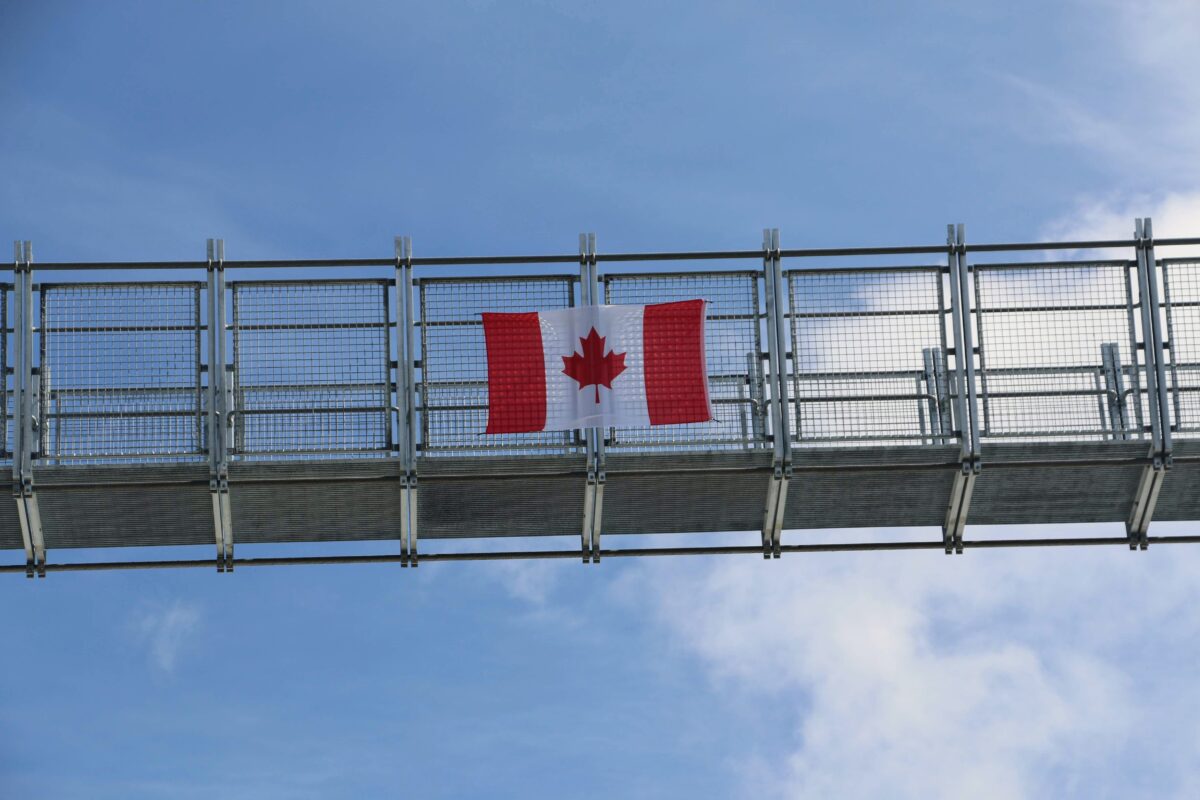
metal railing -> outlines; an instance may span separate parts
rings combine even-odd
[[[710,423],[653,429],[605,431],[605,444],[616,452],[767,450],[785,421],[791,447],[960,445],[973,414],[981,442],[1152,439],[1159,391],[1167,397],[1164,432],[1200,437],[1200,261],[1173,259],[1144,262],[1130,256],[1146,242],[1138,240],[965,246],[963,294],[949,263],[880,267],[878,258],[953,253],[953,246],[779,250],[784,280],[778,291],[759,266],[713,270],[710,262],[763,259],[762,250],[595,255],[598,265],[640,263],[641,271],[603,271],[598,278],[604,303],[654,303],[699,296],[709,301],[707,360],[716,418]],[[579,276],[545,273],[579,255],[410,259],[416,278],[410,319],[395,278],[309,279],[299,273],[312,267],[364,271],[397,264],[395,259],[260,261],[29,264],[28,273],[108,270],[121,281],[25,284],[32,312],[17,329],[8,304],[22,302],[10,283],[0,288],[3,370],[9,376],[4,458],[12,459],[16,352],[30,339],[32,356],[22,365],[31,387],[31,464],[202,460],[210,453],[207,393],[219,371],[224,392],[216,400],[229,460],[381,457],[400,451],[402,414],[413,408],[417,455],[580,454],[585,444],[579,432],[486,436],[487,386],[480,312],[563,308],[582,302]],[[222,287],[225,303],[212,303],[213,281],[130,281],[130,270],[215,270],[229,274],[242,269],[294,269],[285,281],[235,280]],[[1099,249],[1119,252],[1110,260],[976,263],[977,253]],[[955,349],[954,325],[960,316],[974,335],[975,405],[966,401],[966,361]],[[782,316],[788,353],[776,353],[786,381],[771,380],[773,308]],[[231,357],[214,365],[208,309],[220,307],[217,328]],[[393,339],[399,326],[411,326],[417,344],[404,364]],[[1144,328],[1161,320],[1165,345],[1155,353]],[[458,277],[446,270],[487,266],[487,275]],[[1147,373],[1161,363],[1166,379],[1160,388]],[[1143,294],[1160,286],[1162,299],[1151,308]],[[1160,247],[1197,240],[1158,241]],[[770,414],[775,403],[787,419]]]
[[[581,236],[578,254],[413,258],[409,239],[397,239],[394,258],[226,261],[223,243],[212,239],[204,262],[33,262],[30,243],[17,243],[10,283],[0,284],[0,373],[6,377],[1,459],[11,465],[27,574],[47,569],[36,486],[39,473],[69,481],[108,465],[150,465],[139,477],[207,465],[219,570],[240,564],[305,563],[313,559],[233,559],[230,465],[321,462],[312,474],[391,461],[399,482],[400,556],[322,557],[316,561],[416,561],[418,473],[439,468],[519,471],[539,459],[561,459],[547,468],[587,476],[582,513],[583,557],[704,552],[758,552],[758,548],[601,549],[606,454],[700,456],[693,463],[772,472],[762,526],[764,555],[820,549],[888,549],[1036,544],[1191,541],[1196,537],[1150,537],[1147,531],[1175,439],[1200,439],[1200,259],[1156,256],[1156,249],[1200,245],[1200,237],[1154,240],[1149,220],[1138,220],[1132,240],[967,244],[962,227],[951,227],[945,245],[781,249],[777,230],[766,230],[761,250],[599,254],[593,235]],[[547,310],[591,303],[648,304],[693,298],[707,300],[706,359],[715,419],[704,424],[487,436],[488,386],[481,312]],[[981,461],[1007,447],[1020,464],[1031,448],[1065,443],[1143,466],[1124,540],[1104,538],[966,542],[962,533]],[[780,540],[792,468],[820,469],[834,449],[847,465],[916,463],[955,471],[941,542],[783,545]],[[537,553],[437,554],[430,558],[565,557],[566,550]],[[88,279],[33,283],[47,274]]]
[[[1137,264],[1129,260],[976,265],[973,270],[974,322],[979,351],[977,379],[981,437],[985,440],[1032,438],[1044,440],[1149,439],[1143,332],[1138,322],[1143,301],[1138,290]]]

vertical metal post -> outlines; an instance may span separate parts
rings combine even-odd
[[[752,352],[747,354],[747,381],[749,385],[749,397],[751,420],[751,432],[752,440],[751,447],[755,447],[762,440],[766,438],[765,409],[765,400],[762,373],[761,354]]]
[[[931,444],[936,442],[936,437],[932,429],[933,423],[931,415],[929,419],[930,429],[928,439],[926,435],[926,415],[932,411],[925,405],[926,402],[922,395],[929,395],[928,380],[928,375],[917,375],[914,381],[915,387],[914,392],[919,430],[919,440],[921,444]]]
[[[207,244],[208,348],[208,383],[206,394],[208,405],[208,438],[210,477],[210,491],[214,522],[214,532],[217,549],[217,572],[233,572],[233,542],[232,521],[228,479],[228,429],[230,414],[226,372],[224,242],[219,239],[208,239]]]
[[[961,281],[956,250],[956,243],[953,225],[948,225],[948,253],[947,257],[950,274],[950,294],[957,387],[954,398],[954,417],[960,444],[960,458],[964,464],[968,464],[971,456],[970,431],[970,422],[968,422],[965,361],[969,358],[964,344]]]
[[[1143,224],[1143,247],[1145,255],[1149,293],[1151,328],[1151,340],[1153,347],[1153,359],[1156,382],[1158,386],[1158,404],[1160,420],[1161,450],[1164,469],[1170,469],[1172,462],[1172,429],[1168,386],[1166,378],[1166,343],[1162,334],[1161,315],[1161,308],[1159,300],[1157,262],[1154,249],[1153,231],[1151,218],[1145,218]]]
[[[973,269],[966,257],[965,226],[959,222],[956,227],[956,250],[961,281],[963,333],[963,344],[965,348],[965,361],[968,408],[968,418],[970,422],[970,438],[973,472],[979,472],[981,465],[981,447],[978,416],[978,401],[975,376],[975,349],[971,324],[972,313],[970,287],[973,280]]]
[[[938,386],[935,373],[933,348],[923,348],[922,353],[923,370],[922,376],[917,378],[918,395],[922,394],[921,389],[923,380],[925,398],[918,400],[918,417],[920,424],[922,438],[924,442],[925,426],[926,418],[928,418],[930,438],[929,443],[936,443],[940,441],[941,437],[938,390]]]
[[[1169,272],[1167,263],[1163,262],[1157,265],[1162,275],[1163,301],[1163,308],[1165,316],[1165,337],[1163,345],[1167,352],[1166,356],[1169,360],[1171,374],[1169,395],[1172,402],[1170,407],[1175,421],[1173,428],[1181,423],[1183,416],[1177,355],[1173,344],[1175,340]]]
[[[965,241],[964,226],[947,225],[947,254],[950,273],[950,293],[956,362],[954,407],[960,445],[960,469],[953,482],[943,529],[944,550],[948,554],[962,552],[962,539],[975,481],[980,468],[980,455],[977,417],[978,409],[975,384],[974,353],[971,328],[970,271],[965,259]]]
[[[1110,434],[1115,438],[1115,430],[1112,417],[1113,407],[1111,389],[1112,385],[1103,362],[1101,367],[1092,373],[1101,431]],[[1102,345],[1102,361],[1106,357],[1105,345]]]
[[[217,316],[216,311],[215,240],[210,238],[206,243],[206,292],[207,332],[207,378],[205,390],[206,416],[206,435],[205,439],[210,471],[210,497],[212,510],[218,572],[224,572],[223,553],[223,526],[219,493],[218,466],[219,462],[218,447],[215,440],[218,427],[216,392],[218,370],[223,370],[223,365],[218,363],[216,341]]]
[[[581,546],[583,563],[598,563],[600,517],[602,513],[603,483],[603,436],[600,428],[592,427],[583,430],[586,464],[586,477],[583,516],[581,531]],[[581,305],[592,306],[599,304],[599,287],[595,254],[595,233],[580,233],[579,238],[580,278],[580,293]]]
[[[778,389],[780,400],[781,435],[783,448],[783,474],[775,514],[772,556],[779,559],[781,553],[781,539],[789,485],[792,475],[791,435],[790,430],[791,411],[790,396],[790,372],[788,368],[789,339],[786,333],[788,304],[787,299],[787,289],[782,269],[780,234],[778,228],[772,228],[771,233],[771,248],[776,291],[775,342],[779,357]]]
[[[1169,454],[1169,415],[1167,409],[1163,363],[1164,351],[1158,325],[1158,301],[1152,249],[1150,220],[1138,218],[1135,222],[1135,233],[1139,288],[1139,302],[1142,320],[1142,348],[1148,398],[1148,414],[1151,425],[1150,465],[1143,470],[1135,495],[1134,505],[1126,525],[1130,550],[1147,549],[1149,526],[1161,487]]]
[[[410,400],[407,379],[408,365],[407,342],[405,330],[407,322],[404,300],[405,237],[395,236],[394,241],[395,275],[394,280],[397,311],[396,320],[396,422],[397,426],[400,518],[399,531],[401,558],[401,568],[408,568],[409,555],[408,532],[409,522],[409,502],[407,462],[408,454],[408,416],[407,407]]]
[[[397,416],[398,424],[401,522],[400,528],[402,567],[417,566],[415,431],[415,387],[413,343],[412,266],[411,237],[395,237],[397,317]]]
[[[13,492],[19,519],[23,546],[26,558],[26,577],[33,577],[34,557],[25,509],[22,477],[24,438],[23,411],[23,399],[26,385],[23,341],[25,324],[24,319],[23,286],[25,278],[23,263],[23,249],[21,241],[14,241],[14,281],[13,304],[14,313],[13,328],[14,335],[13,396],[13,443],[12,466]]]
[[[38,316],[42,333],[39,339],[39,348],[38,367],[33,373],[33,381],[30,392],[31,404],[30,416],[37,436],[37,444],[31,451],[44,459],[50,454],[49,425],[44,423],[43,408],[48,416],[52,409],[50,376],[48,367],[46,327],[46,291],[39,291]],[[56,430],[60,430],[61,416],[55,416]],[[56,444],[62,440],[57,434],[54,440]]]
[[[220,368],[220,400],[221,427],[218,437],[220,445],[219,471],[221,478],[222,522],[226,568],[226,572],[232,572],[234,568],[234,540],[228,479],[228,465],[229,455],[228,435],[233,418],[230,402],[226,337],[226,287],[224,239],[217,239],[217,250],[218,316],[220,324],[217,337]]]
[[[952,435],[952,427],[950,397],[950,390],[947,377],[947,356],[944,348],[935,348],[933,352],[934,358],[934,371],[940,434],[939,443],[945,444],[949,442]]]
[[[14,352],[15,358],[13,383],[14,387],[13,478],[14,496],[26,559],[26,576],[31,579],[35,575],[44,576],[44,569],[39,569],[39,547],[40,531],[35,533],[35,520],[29,511],[32,482],[27,455],[32,446],[30,439],[31,431],[27,424],[29,395],[32,389],[31,338],[32,325],[29,316],[31,304],[26,301],[31,289],[30,263],[31,259],[31,246],[29,242],[15,241],[14,246]]]
[[[591,550],[593,564],[598,564],[600,559],[603,505],[606,481],[606,455],[605,428],[598,427],[593,430],[594,443],[593,447],[596,463],[596,485],[594,495],[594,507],[592,517]],[[601,305],[603,300],[598,270],[597,247],[595,233],[587,233],[587,253],[589,264],[592,304]]]
[[[761,535],[764,559],[771,558],[773,550],[773,528],[782,474],[782,453],[780,399],[778,395],[779,375],[778,353],[773,336],[777,294],[770,247],[771,237],[769,228],[763,230],[763,257],[764,295],[766,303],[766,336],[764,340],[768,357],[768,374],[766,383],[770,389],[769,406],[770,410],[772,445],[772,475],[769,479]]]
[[[779,229],[763,229],[763,267],[767,316],[766,321],[766,343],[768,358],[773,451],[772,456],[772,473],[768,487],[762,534],[763,552],[764,558],[778,558],[780,554],[781,536],[788,486],[792,471],[790,449],[789,398],[785,328],[784,281],[781,265]]]
[[[777,313],[776,303],[778,294],[775,285],[775,275],[772,267],[771,240],[771,231],[764,228],[763,251],[764,293],[766,304],[766,336],[765,341],[768,358],[768,368],[767,385],[771,388],[769,401],[770,413],[770,426],[772,438],[773,460],[782,465],[783,453],[781,410],[777,388],[781,371],[779,355],[774,339],[774,320]]]
[[[417,424],[416,419],[417,397],[414,371],[416,362],[414,332],[417,319],[414,313],[413,301],[414,281],[413,274],[411,237],[405,237],[405,257],[402,265],[405,324],[406,371],[408,378],[408,403],[407,407],[408,427],[407,447],[409,514],[409,557],[411,566],[417,567],[419,563],[419,482],[417,458]]]
[[[22,243],[24,279],[20,298],[23,308],[23,326],[21,344],[23,359],[25,389],[22,395],[21,427],[23,432],[21,454],[22,465],[21,476],[26,519],[33,551],[36,573],[39,578],[45,578],[46,552],[38,502],[33,476],[33,459],[38,439],[38,429],[40,421],[37,417],[36,401],[38,389],[37,369],[33,365],[33,342],[36,330],[33,323],[32,287],[33,283],[32,266],[33,259],[32,244],[28,239]]]
[[[960,456],[961,470],[955,476],[951,489],[946,516],[943,525],[943,535],[944,553],[951,554],[954,550],[954,539],[958,524],[966,479],[970,469],[970,425],[967,419],[966,398],[965,348],[963,342],[963,333],[961,280],[956,250],[956,239],[953,225],[947,225],[947,261],[949,270],[950,298],[955,360],[956,391],[954,397],[954,415],[960,446]]]
[[[1107,419],[1114,440],[1124,440],[1128,438],[1128,419],[1121,362],[1118,343],[1103,343],[1101,347],[1102,363]]]
[[[1143,221],[1139,217],[1135,222],[1136,253],[1139,288],[1139,304],[1141,313],[1143,362],[1147,388],[1148,408],[1151,432],[1151,456],[1154,460],[1155,467],[1161,466],[1160,461],[1162,448],[1161,443],[1160,412],[1157,400],[1158,393],[1157,374],[1154,363],[1153,340],[1150,301],[1148,282],[1149,271],[1146,264],[1146,256],[1143,244]]]
[[[1125,271],[1125,288],[1128,335],[1131,358],[1131,365],[1130,376],[1132,387],[1135,431],[1139,440],[1146,434],[1147,424],[1143,413],[1141,381],[1138,357],[1139,346],[1137,338],[1137,329],[1133,282],[1133,277],[1140,272],[1135,263],[1134,267],[1126,266]]]
[[[982,453],[981,448],[975,363],[976,349],[973,342],[971,293],[970,288],[974,281],[973,269],[966,257],[965,226],[960,222],[956,227],[956,257],[958,261],[962,302],[963,344],[965,351],[965,378],[971,459],[955,534],[955,553],[963,553],[963,536],[976,476],[981,470]],[[981,319],[976,311],[975,320]]]

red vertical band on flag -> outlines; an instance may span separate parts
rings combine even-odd
[[[539,317],[536,313],[482,313],[488,369],[488,414],[487,434],[519,433],[544,430],[546,422],[546,370]]]
[[[647,408],[651,425],[677,424],[708,421],[712,418],[708,392],[704,344],[705,300],[691,300],[645,306],[643,321],[643,338]]]

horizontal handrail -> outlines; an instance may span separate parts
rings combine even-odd
[[[434,256],[412,257],[411,266],[478,266],[501,265],[579,264],[579,253],[559,254],[467,256]],[[762,249],[687,251],[656,251],[595,254],[596,261],[602,263],[725,260],[745,260],[762,258]],[[856,257],[943,254],[948,250],[945,244],[904,246],[872,246],[781,249],[779,255],[783,258]],[[325,258],[321,259],[281,259],[225,260],[222,265],[227,269],[342,268],[391,267],[396,265],[396,258]],[[1048,251],[1055,250],[1091,250],[1133,248],[1139,243],[1133,239],[1054,241],[966,244],[966,253]],[[208,261],[179,260],[175,261],[114,261],[44,262],[32,264],[35,270],[69,270],[74,271],[207,269]],[[1190,246],[1200,245],[1200,237],[1158,238],[1154,243],[1157,247]],[[17,265],[13,262],[0,262],[0,270],[13,270]]]

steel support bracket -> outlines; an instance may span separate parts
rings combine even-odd
[[[979,463],[964,463],[960,471],[956,473],[952,485],[949,505],[943,527],[943,535],[944,553],[949,554],[962,554],[964,531],[976,480],[980,471]]]
[[[35,560],[31,534],[23,491],[19,483],[14,482],[13,489],[13,496],[17,511],[25,558],[26,577],[33,578],[36,570],[36,560]]]
[[[788,494],[789,486],[794,471],[790,462],[783,465],[777,496],[772,527],[771,548],[771,556],[777,559],[781,557],[782,532]]]
[[[32,242],[26,240],[14,242],[14,304],[16,312],[13,329],[16,335],[13,392],[14,396],[13,467],[14,495],[26,558],[26,576],[44,578],[46,573],[46,549],[34,481],[32,464],[38,433],[38,386],[32,357],[34,332],[32,317]]]
[[[1165,470],[1160,461],[1159,463],[1146,466],[1142,471],[1134,499],[1133,509],[1126,523],[1126,530],[1130,550],[1146,550],[1148,546],[1148,532],[1153,513],[1165,476]]]
[[[1147,381],[1152,439],[1150,453],[1151,463],[1143,469],[1135,494],[1133,507],[1126,528],[1130,550],[1147,550],[1149,542],[1149,529],[1159,494],[1167,472],[1172,467],[1172,426],[1170,414],[1170,401],[1166,378],[1165,349],[1160,313],[1157,264],[1154,252],[1152,222],[1150,218],[1139,218],[1134,221],[1138,275],[1142,317],[1144,364]]]
[[[768,486],[761,533],[764,559],[779,558],[781,554],[781,537],[789,485],[792,475],[790,424],[790,409],[787,366],[788,350],[785,333],[785,297],[784,280],[781,265],[781,248],[778,228],[765,228],[763,232],[763,272],[767,314],[766,323],[766,341],[769,371],[768,382],[771,389],[768,400],[771,414],[772,442],[772,468]]]
[[[401,567],[418,566],[418,533],[417,520],[418,492],[417,485],[415,399],[416,394],[415,359],[413,336],[414,316],[412,298],[413,286],[411,237],[398,235],[394,240],[397,301],[397,379],[396,384],[399,440]]]
[[[400,529],[399,533],[400,541],[401,567],[406,569],[409,565],[410,555],[409,532],[410,497],[407,473],[401,467],[399,478],[400,494],[399,498],[400,508]]]
[[[419,550],[418,545],[419,523],[419,500],[418,479],[415,471],[409,475],[409,554],[410,566],[416,568],[419,564]]]
[[[36,576],[43,579],[46,575],[46,551],[37,496],[31,483],[18,488],[15,494],[19,522],[26,551],[26,576],[30,578]]]
[[[604,432],[602,428],[595,427],[582,430],[585,446],[586,472],[583,518],[581,530],[581,550],[583,563],[599,564],[605,480]],[[600,285],[597,266],[596,247],[596,237],[594,233],[580,233],[579,238],[579,252],[581,299],[583,305],[600,305]]]
[[[966,260],[965,227],[961,224],[947,225],[947,253],[950,276],[950,293],[955,351],[955,370],[957,389],[952,399],[957,430],[960,446],[960,469],[954,476],[942,531],[945,554],[961,554],[963,550],[964,531],[968,516],[975,483],[982,468],[975,372],[975,351],[971,321],[970,286],[970,269]]]
[[[1101,367],[1105,400],[1103,420],[1107,421],[1113,440],[1124,440],[1129,438],[1129,427],[1127,403],[1119,347],[1116,343],[1102,343],[1101,348]]]
[[[234,567],[233,541],[229,487],[227,478],[215,478],[210,480],[210,492],[217,543],[217,572],[232,572]]]
[[[232,572],[234,567],[234,541],[228,476],[229,430],[232,414],[229,388],[227,384],[226,353],[224,240],[220,239],[207,239],[208,358],[206,397],[208,412],[207,440],[210,472],[210,490],[216,549],[216,566],[218,572]]]
[[[591,548],[592,563],[596,564],[600,563],[601,539],[604,494],[606,481],[606,473],[602,463],[596,474],[596,482],[594,494],[594,506],[592,518],[592,525]]]

